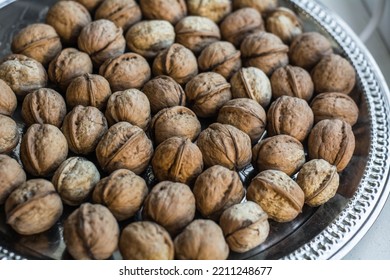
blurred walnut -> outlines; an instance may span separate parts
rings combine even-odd
[[[169,22],[174,25],[181,19],[187,15],[187,6],[185,0],[143,0],[139,2],[144,17],[148,19],[154,19],[165,20]]]
[[[267,31],[276,35],[286,44],[290,44],[292,40],[303,32],[303,28],[302,24],[296,14],[291,10],[283,7],[279,7],[268,15],[266,21],[266,27]]]
[[[8,85],[7,83],[0,79],[0,114],[6,115],[8,116],[12,116],[17,106],[17,99],[13,91]]]
[[[73,0],[71,1],[75,1],[81,4],[91,13],[92,13],[98,8],[100,4],[101,5],[104,0]]]
[[[188,11],[190,15],[194,15],[199,16],[206,17],[212,20],[217,23],[221,21],[224,17],[231,13],[232,9],[232,5],[231,0],[221,0],[217,1],[213,0],[187,0]]]
[[[17,145],[19,141],[20,137],[18,129],[17,124],[14,120],[7,116],[3,115],[0,114],[0,154],[3,153],[8,153],[12,151]]]
[[[1,180],[0,181],[0,205],[4,204],[10,193],[16,188],[26,181],[26,175],[21,165],[14,159],[6,155],[0,154],[0,176]]]
[[[276,9],[278,5],[278,0],[260,0],[262,1],[256,0],[233,0],[233,5],[234,9],[237,9],[247,7],[255,8],[258,12],[262,14],[263,16]]]

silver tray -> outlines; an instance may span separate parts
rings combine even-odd
[[[379,214],[390,192],[389,175],[389,152],[390,148],[389,133],[390,93],[385,81],[375,61],[365,47],[351,29],[336,15],[319,3],[307,0],[293,0],[289,1],[280,1],[282,5],[293,9],[300,17],[304,23],[305,31],[316,30],[330,39],[336,52],[347,58],[357,71],[357,85],[351,95],[358,105],[360,112],[358,123],[353,127],[357,145],[351,162],[341,175],[341,183],[337,195],[322,207],[314,208],[305,206],[302,213],[293,222],[280,224],[271,221],[270,235],[265,243],[245,254],[231,254],[230,259],[341,259],[364,236]],[[32,236],[22,236],[15,233],[5,222],[4,208],[0,206],[0,259],[70,259],[62,239],[62,221],[74,208],[65,208],[64,214],[60,221],[49,231]],[[12,36],[19,30],[30,23],[43,21],[48,8],[56,0],[27,1],[0,0],[0,58],[9,53]],[[244,182],[248,183],[254,174],[252,167],[239,172]],[[149,171],[144,175],[149,182],[153,179]],[[18,147],[12,155],[18,159]],[[116,259],[121,257],[116,251],[112,258]],[[15,117],[20,119],[20,115],[17,111]],[[25,130],[21,123],[20,130]],[[126,221],[122,226],[130,221]]]

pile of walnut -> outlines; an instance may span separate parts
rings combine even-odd
[[[75,259],[107,259],[118,248],[124,259],[226,259],[230,251],[247,252],[265,241],[269,233],[268,218],[280,222],[289,222],[299,215],[305,202],[312,207],[320,206],[334,196],[339,185],[339,174],[348,164],[355,149],[355,139],[351,128],[358,119],[358,108],[349,95],[355,84],[355,70],[348,61],[333,52],[331,43],[320,33],[303,31],[301,22],[291,10],[277,7],[277,0],[222,0],[218,1],[182,0],[80,0],[56,2],[48,11],[45,23],[32,24],[21,30],[12,39],[12,54],[2,60],[0,67],[0,204],[4,204],[8,224],[19,234],[31,235],[45,231],[53,226],[63,213],[63,204],[79,207],[64,221],[64,240],[68,251]],[[243,185],[237,172],[252,163],[258,174],[247,187]],[[14,121],[11,117],[19,104],[26,127],[21,136]],[[142,176],[150,163],[158,184],[149,188]],[[129,220],[140,211],[143,221],[133,222],[120,229],[118,222]],[[8,156],[19,142],[22,167],[16,160]]]

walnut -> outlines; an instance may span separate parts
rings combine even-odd
[[[263,15],[267,15],[270,12],[276,9],[278,4],[278,0],[260,0],[262,1],[256,0],[233,0],[233,5],[234,9],[237,9],[247,7],[255,8],[257,11]]]
[[[8,85],[7,83],[0,79],[0,114],[11,116],[12,116],[17,106],[17,99],[13,91]]]
[[[15,189],[9,196],[5,204],[5,210],[7,223],[18,233],[24,235],[30,235],[40,233],[45,231],[52,227],[59,219],[63,211],[63,206],[60,197],[55,191],[54,187],[51,182],[43,179],[33,179],[24,183]]]
[[[26,175],[21,165],[14,159],[6,155],[0,154],[0,176],[1,180],[0,181],[0,205],[4,204],[5,201],[13,190],[22,184],[26,181]]]
[[[188,0],[187,2],[188,10],[189,14],[199,16],[206,17],[212,20],[217,23],[221,21],[224,17],[231,13],[232,9],[232,5],[231,0],[221,0],[217,1],[211,0]]]
[[[7,116],[3,115],[0,114],[0,154],[3,153],[8,153],[12,151],[17,145],[19,141],[20,137],[17,124],[14,120]]]
[[[148,19],[156,19],[165,20],[169,22],[174,25],[181,19],[187,15],[187,6],[185,0],[143,0],[139,2],[144,17]]]
[[[104,0],[73,0],[71,1],[75,1],[81,4],[91,13],[92,13],[98,8],[100,4],[101,5]]]

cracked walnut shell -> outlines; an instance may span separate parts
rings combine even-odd
[[[0,179],[1,177],[0,184],[0,205],[4,204],[10,193],[16,188],[22,184],[26,181],[26,175],[22,167],[16,160],[12,158],[7,155],[0,154]]]
[[[165,20],[169,22],[174,25],[181,19],[187,15],[187,6],[185,0],[140,0],[140,5],[142,12],[143,16],[148,19],[156,19]]]

